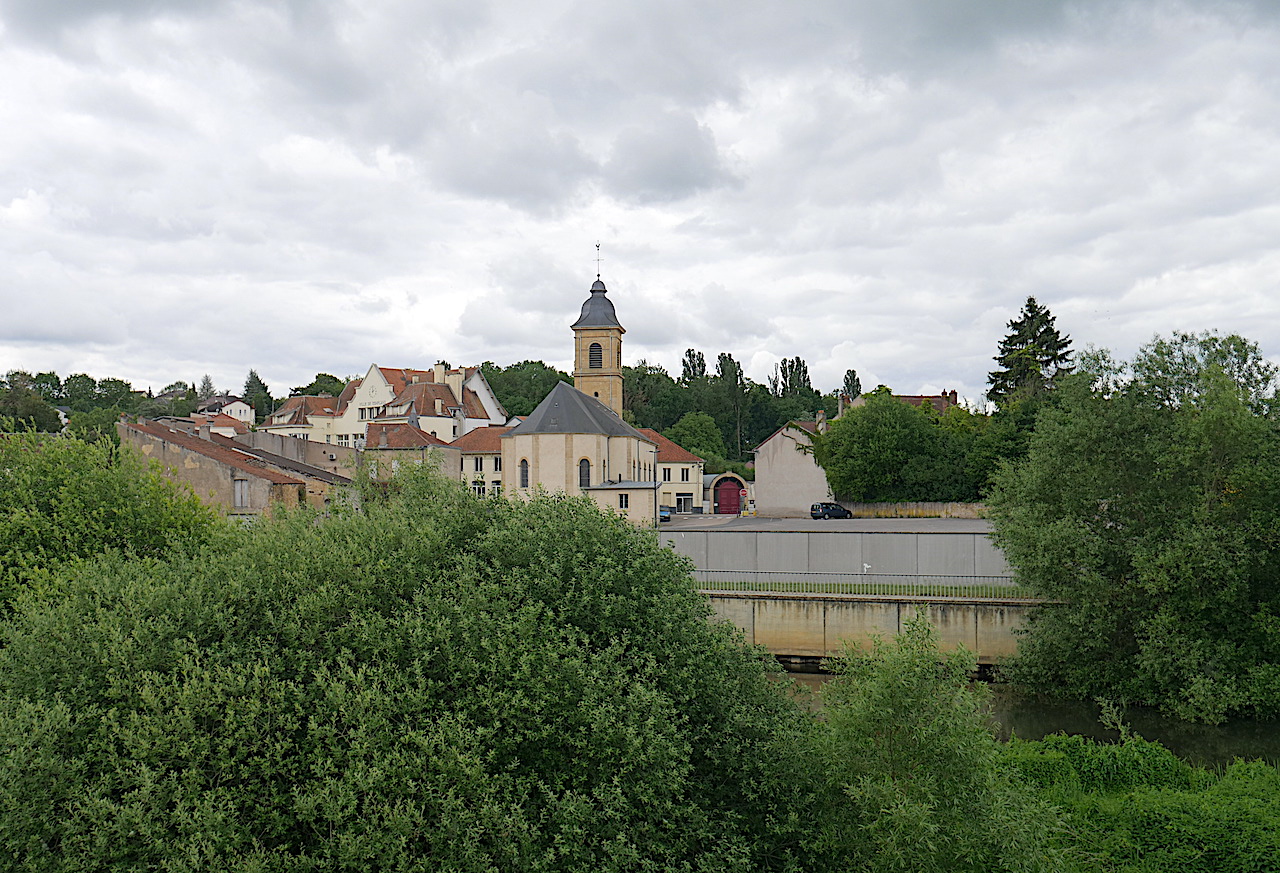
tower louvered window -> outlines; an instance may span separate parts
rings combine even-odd
[[[589,348],[589,368],[602,368],[603,364],[603,357],[602,346],[598,343],[592,343]]]

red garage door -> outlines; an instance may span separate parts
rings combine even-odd
[[[717,514],[738,514],[741,508],[740,499],[740,491],[745,487],[739,480],[731,477],[720,480],[715,487],[715,500],[716,506],[715,510]]]

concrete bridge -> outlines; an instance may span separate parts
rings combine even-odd
[[[979,664],[990,665],[1005,659],[1016,652],[1016,638],[1013,631],[1024,624],[1034,602],[1023,599],[977,599],[867,595],[848,595],[766,592],[729,592],[706,590],[713,612],[742,629],[748,643],[760,645],[784,661],[812,662],[840,652],[847,643],[866,649],[875,635],[887,640],[900,631],[907,620],[922,613],[937,632],[941,646],[945,651],[962,645],[977,655]]]
[[[695,574],[715,613],[742,629],[747,640],[786,660],[813,661],[840,652],[846,643],[867,648],[873,636],[892,638],[912,616],[923,613],[937,632],[943,649],[962,645],[977,655],[980,664],[994,664],[1016,652],[1015,630],[1023,625],[1036,601],[1020,595],[1004,557],[989,539],[986,521],[962,519],[864,519],[811,521],[802,519],[732,519],[673,523],[662,531],[662,540],[695,563]]]

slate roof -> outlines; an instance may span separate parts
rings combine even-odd
[[[474,453],[499,453],[501,449],[501,437],[511,430],[511,427],[499,426],[487,426],[474,429],[453,440],[450,445],[465,452]]]
[[[267,420],[266,426],[304,425],[308,424],[308,419],[315,416],[334,416],[338,407],[338,401],[334,397],[326,395],[295,395],[287,399]],[[286,419],[277,422],[277,417],[290,416]]]
[[[597,279],[591,289],[591,296],[583,303],[579,319],[572,325],[572,329],[605,327],[622,329],[622,325],[618,321],[613,304],[606,296],[607,290],[603,282]]]
[[[705,460],[680,446],[651,428],[640,428],[638,431],[658,446],[657,462],[662,463],[698,463]]]
[[[567,383],[559,381],[548,395],[522,423],[510,429],[504,437],[538,433],[577,434],[600,434],[612,436],[628,436],[647,442],[654,442],[630,425],[600,401],[583,393]]]
[[[196,411],[201,412],[205,412],[209,411],[218,412],[225,406],[231,405],[236,402],[241,402],[248,406],[253,406],[241,397],[234,395],[216,395],[202,401],[196,406]]]

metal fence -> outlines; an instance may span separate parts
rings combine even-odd
[[[899,597],[906,596],[953,597],[967,599],[1032,599],[1029,593],[1008,576],[968,576],[913,574],[896,574],[722,570],[693,570],[693,576],[702,591],[714,593],[795,593]]]

